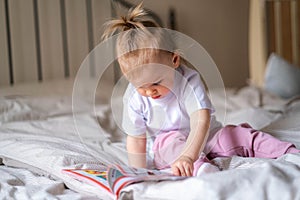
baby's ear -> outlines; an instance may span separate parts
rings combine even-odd
[[[174,68],[176,68],[180,66],[180,58],[179,54],[175,53],[174,52],[172,59],[173,64]]]

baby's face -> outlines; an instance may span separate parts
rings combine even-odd
[[[136,80],[132,81],[132,83],[136,88],[140,95],[151,98],[156,99],[162,98],[168,94],[172,89],[174,85],[174,73],[175,73],[173,68],[167,66],[155,64],[152,64],[152,66],[149,65],[144,67],[143,72],[143,76],[142,76]]]
[[[163,98],[173,89],[174,85],[174,80],[175,70],[179,65],[179,56],[175,58],[176,63],[174,60],[174,56],[178,56],[170,54],[167,56],[161,56],[158,58],[151,59],[150,62],[139,66],[128,72],[125,75],[130,82],[135,86],[140,95],[151,98],[156,99]]]

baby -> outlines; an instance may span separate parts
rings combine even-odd
[[[121,31],[117,37],[116,47],[120,68],[126,79],[130,82],[124,96],[124,106],[122,126],[127,135],[127,147],[129,163],[135,167],[147,167],[147,152],[153,158],[153,162],[156,168],[161,169],[170,168],[175,175],[186,176],[195,176],[201,174],[203,168],[217,172],[218,168],[211,164],[210,160],[217,157],[233,156],[234,155],[248,157],[276,158],[286,153],[299,153],[293,144],[279,140],[266,133],[255,130],[247,124],[242,124],[238,126],[230,125],[223,127],[221,123],[217,121],[214,115],[214,109],[198,72],[184,65],[171,36],[167,30],[160,28],[155,22],[148,18],[141,4],[130,10],[126,16],[108,22],[104,34],[104,38],[108,38],[117,31]]]

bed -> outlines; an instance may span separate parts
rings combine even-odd
[[[49,199],[53,198],[64,199],[81,199],[90,198],[111,199],[104,191],[72,179],[60,171],[65,168],[86,168],[95,169],[115,163],[126,164],[126,153],[123,141],[124,137],[114,122],[110,105],[100,98],[95,106],[95,112],[87,112],[90,102],[82,101],[76,115],[78,119],[75,126],[71,99],[73,80],[66,80],[16,86],[12,88],[1,88],[1,114],[0,139],[1,175],[0,180],[2,197],[17,199]],[[213,160],[222,170],[221,172],[175,181],[151,182],[144,182],[128,186],[121,192],[121,199],[245,199],[254,199],[298,199],[300,195],[299,185],[300,179],[300,155],[294,154],[289,154],[274,160],[236,157],[228,158],[217,158]],[[295,98],[286,100],[252,86],[248,86],[241,89],[227,89],[226,123],[238,124],[246,121],[255,128],[264,130],[283,140],[290,141],[300,147],[299,121],[300,113],[300,99]],[[216,109],[222,109],[223,102],[216,102]],[[210,91],[216,95],[220,95],[220,90]],[[37,91],[33,96],[32,90]],[[77,131],[84,129],[84,133]],[[221,119],[225,116],[217,116]]]
[[[86,98],[88,94],[95,93],[94,86],[95,81],[92,77],[86,80],[77,97],[75,110],[74,106],[74,86],[77,80],[72,76],[72,69],[66,67],[62,61],[65,75],[71,75],[49,80],[45,76],[43,81],[20,82],[16,73],[12,85],[0,87],[0,199],[99,199],[108,200],[113,199],[106,192],[94,186],[76,180],[61,172],[66,168],[76,168],[97,169],[112,164],[127,164],[125,145],[124,141],[125,137],[115,120],[113,109],[122,109],[122,94],[113,92],[111,77],[100,82],[93,100]],[[120,199],[203,199],[207,200],[228,199],[300,199],[300,154],[287,154],[277,159],[267,159],[234,157],[226,158],[215,158],[213,161],[222,171],[205,175],[198,177],[192,177],[182,180],[154,182],[142,182],[129,185],[121,191]],[[225,107],[224,103],[224,90],[216,88],[209,91],[211,96],[215,97],[214,106],[218,110],[217,117],[223,124],[238,124],[246,122],[256,129],[265,131],[283,140],[292,142],[300,149],[300,93],[294,93],[289,96],[281,96],[281,90],[273,90],[275,82],[270,83],[263,79],[271,87],[263,87],[253,84],[240,88],[226,88]],[[272,69],[278,65],[282,66],[282,62],[285,58],[276,55],[269,58],[263,68]],[[274,69],[264,75],[273,77]],[[284,62],[289,71],[291,64]],[[58,71],[54,69],[53,74]]]

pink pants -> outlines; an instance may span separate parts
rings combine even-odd
[[[206,156],[200,156],[198,160],[194,164],[194,176],[197,172],[197,171],[203,162],[209,162],[209,160],[218,157],[225,157],[234,156],[268,158],[276,158],[288,153],[299,153],[300,151],[291,143],[282,141],[266,133],[255,130],[247,124],[242,124],[238,126],[232,125],[228,125],[221,129],[216,133],[215,138],[211,139],[207,144],[212,146],[211,149]],[[186,140],[186,136],[177,131],[170,132],[158,135],[153,144],[154,160],[154,164],[159,169],[167,168],[179,157],[181,152],[184,147]],[[214,144],[209,144],[210,142],[214,142]]]

